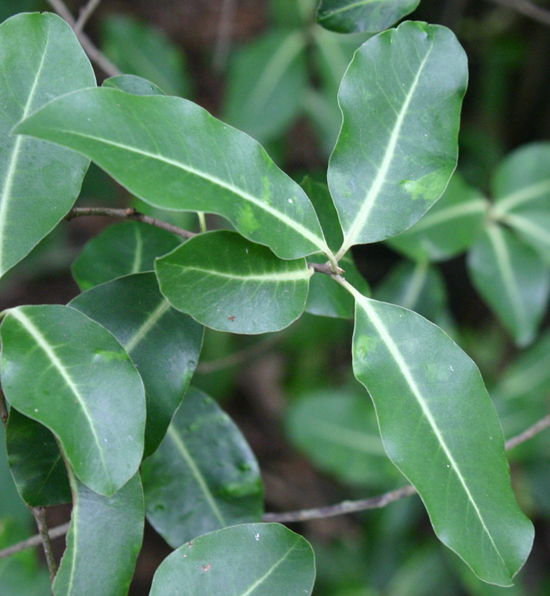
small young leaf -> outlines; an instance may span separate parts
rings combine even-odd
[[[116,89],[100,88],[72,93],[52,102],[18,125],[17,133],[26,134],[67,146],[90,157],[132,193],[149,204],[166,209],[217,213],[228,219],[242,235],[255,242],[269,246],[281,258],[292,259],[328,250],[313,208],[303,190],[279,169],[256,141],[214,118],[199,106],[181,98],[162,96],[134,96]]]
[[[50,506],[70,502],[72,497],[65,464],[54,436],[51,431],[41,424],[25,416],[12,407],[10,413],[6,430],[6,444],[10,469],[20,495],[29,506]]]
[[[365,31],[377,32],[386,29],[408,14],[414,11],[421,0],[321,0],[318,8],[317,23],[330,30],[342,33]]]
[[[280,524],[246,524],[223,529],[206,535],[183,545],[163,561],[154,576],[150,596],[203,596],[207,595],[242,596],[307,596],[311,594],[315,577],[314,553],[308,541],[281,525]]]
[[[288,326],[301,315],[305,307],[310,278],[313,273],[304,260],[281,261],[267,248],[249,242],[233,231],[217,231],[196,236],[169,254],[157,260],[155,265],[162,292],[174,308],[189,314],[199,322],[216,330],[247,334],[257,334],[280,330]]]
[[[260,521],[263,510],[263,491],[258,464],[248,444],[234,423],[213,400],[197,389],[191,389],[176,413],[166,436],[158,450],[142,464],[142,470],[148,520],[172,547],[176,548],[188,540],[220,528],[245,522]]]
[[[345,236],[344,243],[337,256],[342,256],[354,244],[375,242],[400,233],[417,221],[442,194],[456,165],[460,109],[467,82],[467,67],[465,54],[452,32],[442,27],[406,21],[398,29],[385,32],[370,39],[357,51],[344,77],[339,93],[339,101],[344,117],[343,126],[329,165],[328,180]]]
[[[145,420],[145,399],[143,385],[139,375],[126,352],[107,330],[73,308],[55,305],[23,306],[8,310],[0,328],[2,343],[2,386],[10,404],[22,413],[48,427],[57,437],[67,459],[81,481],[100,494],[111,495],[127,482],[135,473],[141,461],[143,450],[143,435]]]
[[[296,30],[274,30],[239,50],[229,70],[227,93],[223,119],[263,143],[270,139],[280,137],[300,112],[301,103],[307,80],[306,57],[305,52],[306,40],[302,31]]]
[[[100,234],[89,241],[85,246],[72,266],[73,277],[83,291],[103,283],[131,274],[154,270],[154,259],[168,253],[180,244],[181,240],[169,232],[141,222],[127,221],[110,226]]]
[[[512,335],[516,344],[521,347],[529,345],[535,338],[537,328],[546,309],[550,292],[550,271],[536,251],[518,240],[508,231],[498,224],[489,224],[482,235],[468,254],[468,266],[474,285]]]
[[[510,484],[510,474],[505,454],[501,427],[477,368],[467,355],[440,329],[417,314],[400,307],[370,300],[350,288],[356,299],[356,324],[353,343],[353,366],[355,375],[366,387],[374,401],[385,448],[390,458],[416,488],[425,504],[435,531],[440,540],[460,556],[481,580],[508,587],[528,556],[533,540],[533,527],[516,504]]]
[[[102,86],[121,90],[134,95],[166,95],[158,86],[144,78],[134,75],[119,75],[107,79],[103,82]]]
[[[71,525],[67,538],[67,547],[61,562],[53,587],[54,596],[120,596],[127,593],[134,571],[143,536],[144,518],[143,494],[139,474],[135,474],[120,490],[110,497],[101,496],[91,491],[72,475],[71,480],[74,497]]]
[[[95,77],[90,63],[72,30],[64,20],[50,13],[18,14],[0,25],[0,74],[4,82],[0,87],[0,103],[2,110],[0,121],[0,277],[30,252],[32,248],[54,228],[70,209],[78,196],[89,160],[70,151],[31,139],[9,134],[13,126],[52,99],[78,89],[95,86]]]

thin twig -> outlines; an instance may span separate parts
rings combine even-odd
[[[139,212],[134,208],[123,208],[119,209],[113,208],[95,207],[85,208],[87,207],[72,208],[65,218],[68,221],[77,217],[88,216],[104,216],[116,218],[120,218],[138,221],[164,229],[177,235],[187,239],[194,237],[195,233],[184,229],[164,221],[152,217]]]
[[[509,8],[545,25],[550,26],[550,11],[539,6],[527,0],[488,0],[494,3]]]
[[[62,0],[47,0],[53,9],[74,29],[78,39],[89,58],[94,62],[109,76],[116,76],[121,74],[121,71],[102,53],[98,49],[84,32],[75,30],[77,22],[67,8]]]
[[[42,507],[29,507],[36,521],[38,528],[40,537],[44,550],[51,581],[53,584],[57,570],[57,566],[51,545],[50,537],[46,520],[45,509]]]
[[[237,0],[223,0],[222,4],[220,17],[218,22],[217,35],[213,55],[213,68],[219,72],[223,70],[226,64],[231,42],[236,5]]]
[[[549,414],[543,418],[527,429],[518,435],[509,439],[506,443],[506,450],[508,451],[525,442],[529,440],[550,426],[550,414]]]
[[[102,0],[89,0],[87,4],[80,10],[79,16],[74,26],[74,30],[77,34],[81,32],[87,22]]]
[[[8,411],[5,396],[2,389],[0,387],[0,415],[2,422],[3,426],[6,427],[8,419]]]
[[[32,547],[40,545],[42,542],[42,538],[40,534],[38,534],[28,539],[11,546],[4,549],[0,550],[0,559],[2,559]],[[68,522],[49,530],[49,538],[52,540],[65,535],[69,530],[71,522]]]

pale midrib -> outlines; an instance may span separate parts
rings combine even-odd
[[[508,195],[496,202],[494,208],[494,212],[500,215],[508,212],[522,204],[533,200],[546,193],[550,193],[550,180],[544,180],[515,192]]]
[[[4,274],[4,247],[6,236],[5,231],[7,216],[7,211],[10,193],[14,182],[14,178],[20,154],[20,148],[23,138],[20,134],[16,140],[13,149],[0,199],[0,275]],[[49,41],[49,30],[48,35],[42,56],[40,64],[37,70],[33,84],[29,92],[29,95],[22,114],[21,120],[25,119],[29,112],[34,98],[42,70],[45,62],[45,58]]]
[[[298,233],[317,247],[323,252],[327,254],[331,254],[325,242],[301,224],[250,194],[243,190],[216,177],[175,160],[127,145],[103,138],[88,134],[56,128],[56,132],[92,140],[155,160],[171,165],[191,174],[200,177],[237,195],[268,213]]]
[[[181,438],[176,431],[173,425],[171,424],[168,429],[168,435],[170,436],[176,447],[191,470],[192,473],[214,514],[223,528],[227,525],[225,520],[215,501],[212,496],[201,472],[195,463]]]
[[[140,342],[141,343],[146,336],[162,317],[169,309],[170,305],[167,300],[163,300],[147,318],[135,333],[123,346],[128,354],[131,354]]]
[[[487,227],[487,233],[492,245],[499,268],[502,274],[503,282],[512,303],[512,311],[520,329],[525,324],[526,316],[518,291],[518,287],[515,279],[509,253],[502,235],[496,225]]]
[[[341,7],[333,10],[324,14],[318,18],[318,21],[326,20],[334,16],[364,5],[379,3],[384,0],[361,0],[351,4],[345,4]]]
[[[285,554],[285,555],[278,560],[262,577],[257,580],[244,592],[240,596],[250,596],[258,586],[262,584],[288,557],[292,551],[296,548],[296,542]]]
[[[48,343],[40,331],[27,316],[18,310],[12,310],[8,312],[21,323],[28,332],[35,340],[39,346],[45,353],[47,357],[58,371],[68,387],[77,399],[88,423],[97,447],[105,473],[109,476],[109,471],[105,461],[101,443],[95,429],[92,418],[87,408],[85,401],[78,388],[53,349]]]
[[[507,223],[518,230],[529,234],[541,242],[550,246],[550,232],[546,229],[539,226],[534,222],[523,217],[513,214],[504,216],[503,221]]]
[[[374,181],[369,190],[361,208],[349,230],[346,231],[346,237],[343,245],[336,255],[337,259],[342,257],[351,246],[355,244],[357,238],[366,224],[371,211],[386,181],[386,177],[389,170],[395,154],[395,150],[405,119],[407,112],[419,83],[422,72],[433,49],[433,43],[421,63],[398,116],[389,139],[388,145]]]
[[[142,261],[143,255],[143,240],[140,232],[137,226],[134,229],[135,240],[136,244],[133,265],[132,263],[131,273],[136,273],[140,272],[141,268]]]
[[[328,440],[332,443],[350,448],[359,452],[374,455],[387,455],[378,437],[374,438],[370,436],[346,427],[341,426],[324,420],[316,420],[314,426],[312,433],[313,436]]]
[[[488,206],[488,202],[484,199],[479,199],[443,209],[432,214],[428,213],[413,226],[398,236],[403,238],[407,235],[412,235],[438,225],[452,221],[453,219],[457,219],[475,214],[484,212]]]
[[[197,272],[221,278],[247,282],[254,281],[278,283],[282,281],[297,281],[309,279],[315,270],[308,268],[302,270],[284,273],[266,274],[262,275],[256,274],[244,275],[239,275],[212,270],[186,265],[173,264],[172,266],[180,269],[185,272]]]
[[[425,260],[417,263],[411,280],[406,290],[403,301],[403,307],[411,309],[415,306],[426,280],[429,268],[429,262]]]

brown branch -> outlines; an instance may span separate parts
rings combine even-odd
[[[109,76],[116,76],[121,74],[121,71],[112,63],[108,59],[93,43],[84,32],[76,30],[77,21],[74,18],[62,0],[48,0],[49,3],[56,12],[60,16],[73,28],[78,39],[89,58]]]
[[[40,545],[42,542],[42,538],[40,534],[38,534],[28,539],[11,546],[4,549],[0,550],[0,560],[7,557],[32,547]],[[49,531],[49,538],[52,540],[65,535],[69,530],[71,522],[67,522],[67,523],[57,526]]]
[[[80,10],[79,16],[73,28],[76,34],[80,33],[91,16],[98,6],[102,0],[89,0],[87,4]]]
[[[529,440],[550,426],[550,414],[549,414],[543,418],[524,431],[518,435],[509,439],[506,443],[506,452],[525,442]]]
[[[40,540],[43,546],[51,581],[53,584],[57,570],[57,566],[51,545],[50,537],[46,520],[45,509],[42,507],[29,507],[36,521],[38,527]]]
[[[77,217],[90,216],[104,216],[116,218],[120,218],[138,221],[155,226],[173,233],[184,238],[189,239],[197,234],[163,221],[152,217],[139,212],[134,208],[122,208],[122,209],[98,207],[91,207],[89,208],[83,207],[81,208],[75,208],[71,209],[65,218],[68,221]]]
[[[539,6],[527,0],[488,0],[494,3],[509,8],[545,25],[550,26],[550,11]]]
[[[0,387],[0,415],[4,428],[6,427],[8,419],[8,415],[9,415],[6,401],[5,396],[2,389]]]

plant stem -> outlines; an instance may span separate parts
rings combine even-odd
[[[80,33],[91,16],[102,0],[89,0],[85,7],[80,10],[79,16],[73,28],[76,34]]]
[[[52,585],[57,571],[57,566],[51,545],[50,537],[46,520],[45,509],[42,507],[29,507],[37,523],[39,534],[44,550],[47,564]]]
[[[2,389],[0,387],[0,415],[4,428],[6,427],[9,413],[8,412],[5,396]]]
[[[198,211],[197,214],[199,222],[199,228],[201,233],[203,233],[207,231],[205,213],[201,211]]]
[[[488,0],[496,4],[507,7],[545,25],[550,26],[550,11],[534,4],[527,0]]]
[[[42,542],[42,536],[38,534],[32,537],[7,548],[0,550],[0,559],[2,559],[32,547],[40,545]],[[48,531],[50,540],[52,540],[65,535],[70,528],[71,522],[66,523],[58,526]]]

